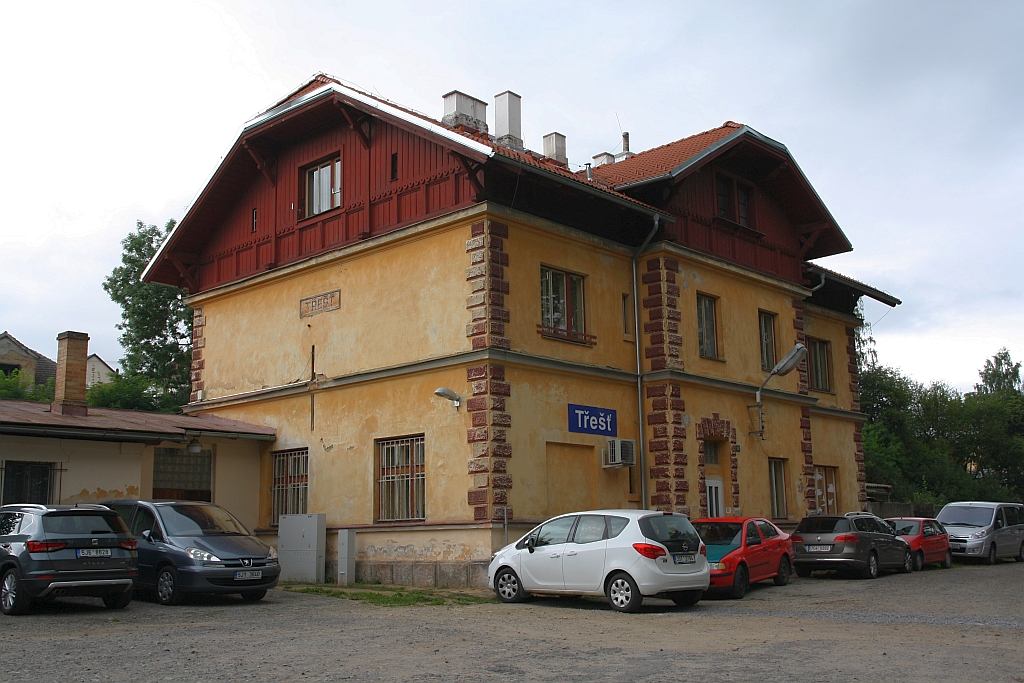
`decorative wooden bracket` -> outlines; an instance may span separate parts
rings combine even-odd
[[[772,182],[780,175],[789,169],[790,164],[786,161],[783,161],[774,169],[765,176],[763,178],[761,182],[766,183]]]
[[[243,146],[248,152],[256,164],[258,168],[271,184],[276,187],[276,166],[272,162],[268,162],[248,140],[243,140]]]
[[[484,193],[484,189],[482,184],[479,179],[478,174],[482,167],[482,164],[473,162],[464,156],[456,152],[449,150],[449,153],[458,159],[469,180],[473,186],[475,191],[474,201],[480,201]]]
[[[365,119],[361,118],[357,120],[353,118],[347,107],[340,102],[334,100],[334,105],[339,109],[346,119],[351,130],[355,131],[358,135],[366,150],[368,150],[370,145],[369,136],[367,132],[363,130],[363,123]]]
[[[170,259],[173,265],[175,266],[186,285],[186,289],[190,292],[199,291],[198,282],[196,278],[198,264],[188,265],[184,263],[178,258],[172,256]]]
[[[806,235],[800,234],[797,236],[801,243],[800,249],[797,256],[802,260],[807,253],[814,245],[819,237],[824,231],[824,227],[815,230]]]

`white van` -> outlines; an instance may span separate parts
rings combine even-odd
[[[987,564],[995,564],[999,558],[1011,558],[1024,563],[1024,505],[1013,503],[975,502],[954,502],[944,506],[937,516],[938,521],[946,528],[949,536],[950,548],[954,556],[980,558]]]

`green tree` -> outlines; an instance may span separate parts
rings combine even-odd
[[[132,377],[144,376],[156,394],[170,394],[178,406],[187,402],[190,386],[192,311],[183,301],[184,291],[178,288],[141,282],[142,272],[176,223],[170,219],[163,229],[138,221],[135,230],[122,240],[123,251],[120,265],[103,281],[103,288],[122,309],[122,321],[116,326],[121,333],[119,340],[125,351],[121,364],[125,375],[121,390],[136,386]]]
[[[34,384],[30,377],[22,377],[20,370],[16,369],[11,372],[10,377],[0,372],[0,399],[12,399],[45,402],[52,402],[54,395],[54,381],[52,377],[43,385]]]
[[[978,373],[983,382],[975,385],[976,392],[980,394],[987,393],[996,393],[1005,391],[1020,392],[1022,388],[1021,375],[1020,377],[1021,362],[1013,363],[1009,351],[1004,347],[997,352],[994,357],[985,361],[983,369]]]

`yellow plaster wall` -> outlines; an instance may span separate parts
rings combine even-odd
[[[493,552],[490,529],[448,529],[438,528],[412,531],[406,530],[382,530],[362,531],[356,534],[357,559],[361,561],[393,562],[440,561],[444,562],[467,561],[489,561]]]
[[[839,314],[815,307],[807,307],[804,317],[806,336],[829,341],[830,383],[830,391],[823,392],[810,389],[810,395],[818,399],[818,405],[850,410],[852,402],[852,393],[850,387],[849,357],[847,349],[848,339],[846,333],[846,326],[853,326],[855,321]]]
[[[464,245],[470,235],[469,222],[464,221],[313,266],[292,275],[258,283],[223,294],[197,298],[192,305],[201,306],[206,319],[203,380],[208,399],[309,379],[311,348],[316,347],[316,372],[330,378],[449,354],[471,348],[464,331],[469,318],[465,305],[468,289],[465,272],[470,263]],[[340,289],[340,309],[299,318],[300,299]]]
[[[56,462],[66,471],[54,474],[58,481],[54,486],[54,495],[59,493],[60,503],[95,503],[118,498],[135,498],[139,496],[143,453],[143,447],[138,444],[118,443],[8,436],[0,436],[0,459],[24,461]]]
[[[542,520],[576,505],[594,508],[636,507],[629,494],[629,471],[625,468],[601,468],[601,450],[607,448],[607,436],[568,432],[568,403],[617,409],[618,437],[630,439],[638,439],[636,389],[633,383],[582,375],[540,370],[508,363],[505,374],[511,386],[511,395],[505,404],[512,417],[512,426],[507,433],[513,456],[508,462],[508,470],[513,478],[513,487],[509,492],[509,501],[517,521]],[[581,487],[577,492],[568,493],[575,487]],[[586,472],[588,461],[591,472]],[[558,495],[564,490],[564,499]]]
[[[260,442],[240,440],[213,439],[202,441],[203,448],[214,447],[212,494],[213,502],[227,509],[251,530],[257,527],[259,522],[260,478]]]
[[[510,321],[507,327],[512,349],[540,355],[606,367],[635,371],[636,363],[632,329],[632,307],[629,318],[629,336],[623,333],[622,294],[631,294],[631,256],[566,234],[502,218],[496,219],[509,224],[509,236],[504,245],[509,255],[509,265],[506,270],[511,292],[506,297],[506,305],[510,312]],[[590,346],[542,337],[536,330],[541,319],[540,269],[542,265],[584,276],[585,328],[587,333],[597,335],[597,345]]]
[[[811,419],[814,461],[815,465],[835,467],[839,468],[836,481],[838,492],[837,502],[840,513],[861,510],[861,505],[858,500],[859,488],[853,442],[855,422],[837,419],[812,413]]]

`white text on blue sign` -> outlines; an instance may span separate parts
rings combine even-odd
[[[568,404],[568,422],[569,432],[604,435],[613,437],[617,436],[617,419],[615,410],[597,407],[573,404]]]

